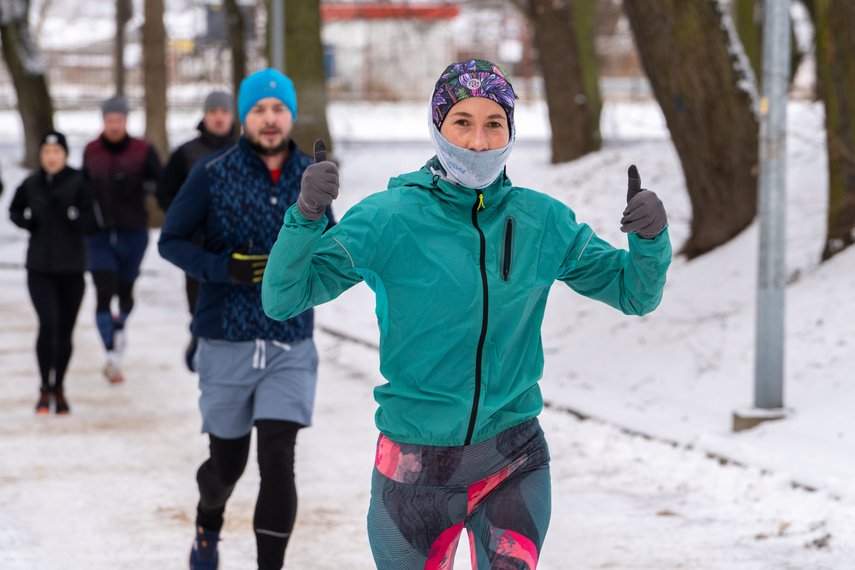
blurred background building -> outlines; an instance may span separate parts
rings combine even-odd
[[[509,0],[411,1],[395,0],[345,1],[321,1],[323,39],[330,100],[417,101],[429,96],[438,73],[450,62],[476,57],[497,61],[507,69],[522,100],[535,100],[542,97],[542,86],[528,22]],[[31,0],[31,23],[37,44],[48,71],[51,94],[57,109],[95,106],[112,93],[115,23],[113,2],[91,3],[80,0]],[[166,2],[169,107],[196,107],[201,96],[213,87],[230,86],[231,54],[228,43],[228,28],[223,0],[178,0]],[[645,97],[650,94],[620,2],[604,2],[596,41],[604,97]],[[249,73],[266,66],[266,41],[267,3],[263,0],[238,0],[245,22]],[[132,102],[142,100],[141,43],[142,11],[137,0],[126,30],[126,95]],[[0,108],[14,108],[17,100],[6,66],[0,65]]]

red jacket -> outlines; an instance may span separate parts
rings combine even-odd
[[[103,229],[114,230],[145,229],[148,219],[145,200],[147,194],[153,193],[161,173],[161,164],[153,146],[144,140],[128,136],[118,143],[110,143],[102,136],[86,145],[83,158],[83,169],[92,188],[102,216]]]

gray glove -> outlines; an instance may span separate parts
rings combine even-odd
[[[316,221],[324,215],[326,207],[338,196],[339,186],[339,175],[337,167],[333,162],[327,160],[327,154],[324,139],[319,139],[315,142],[314,149],[315,164],[308,166],[304,172],[301,183],[301,191],[296,202],[297,209],[306,219]]]
[[[629,167],[628,176],[627,206],[624,211],[621,221],[621,231],[628,233],[632,232],[646,239],[652,239],[659,235],[665,228],[667,224],[667,218],[663,203],[654,192],[641,188],[641,183],[637,168],[633,165]]]

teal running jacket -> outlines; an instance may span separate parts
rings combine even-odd
[[[263,309],[273,319],[286,319],[332,299],[363,280],[376,294],[376,313],[380,331],[380,370],[387,383],[374,388],[378,408],[375,418],[378,429],[393,441],[431,445],[454,446],[479,442],[540,414],[543,403],[538,383],[543,371],[541,326],[550,287],[558,279],[580,294],[605,303],[631,315],[645,315],[660,304],[672,250],[667,230],[650,240],[629,233],[629,251],[617,249],[595,235],[589,226],[577,222],[571,208],[545,194],[513,186],[504,174],[484,190],[463,189],[432,174],[428,163],[423,169],[391,179],[387,190],[369,196],[348,210],[337,225],[325,232],[327,220],[309,221],[293,206],[288,210],[264,274],[262,290]]]

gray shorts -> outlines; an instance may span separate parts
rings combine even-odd
[[[292,344],[261,340],[235,342],[216,339],[200,338],[196,355],[200,392],[199,404],[203,422],[201,431],[225,439],[233,439],[248,435],[257,419],[269,419],[291,421],[307,427],[311,424],[317,376],[318,355],[312,338]]]

